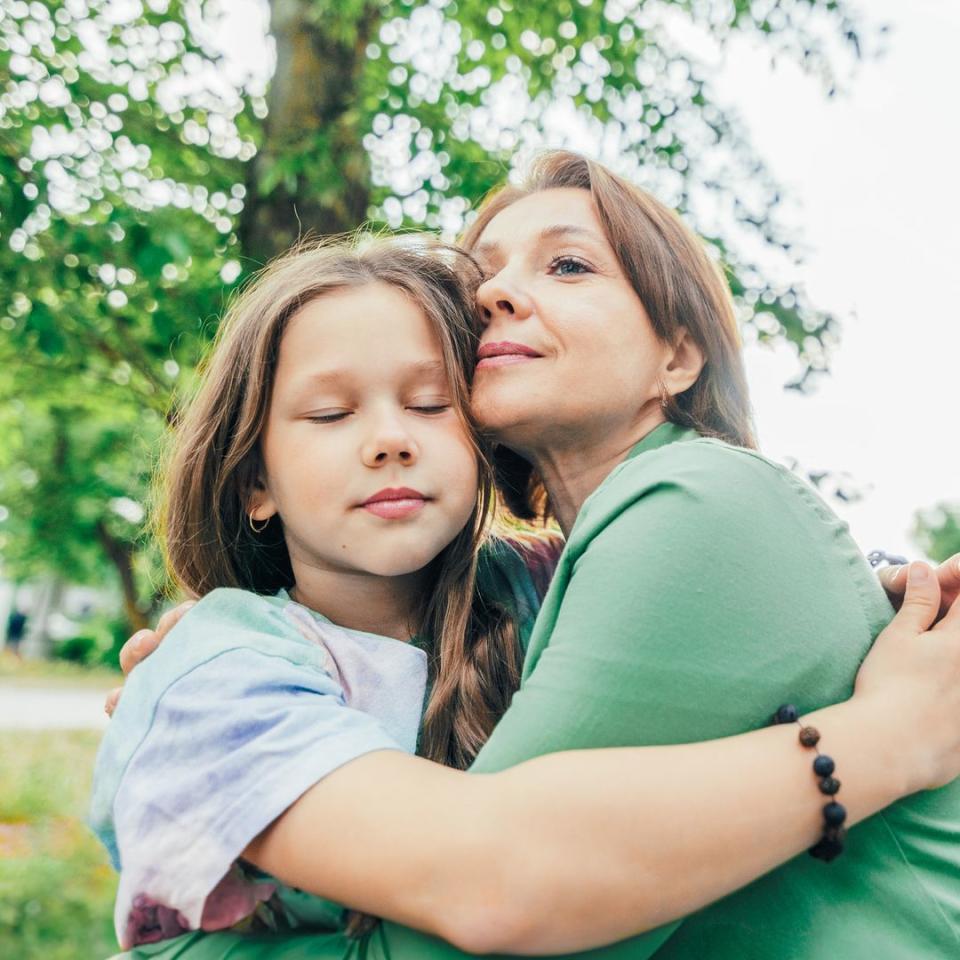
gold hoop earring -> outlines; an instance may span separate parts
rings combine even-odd
[[[662,411],[666,414],[669,410],[671,397],[668,393],[662,381],[658,381],[659,396],[659,400]]]
[[[265,519],[259,527],[255,526],[253,514],[248,514],[248,520],[251,530],[256,534],[262,533],[266,528],[269,523],[270,519],[269,517]]]

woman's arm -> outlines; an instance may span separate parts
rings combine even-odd
[[[556,953],[610,942],[678,918],[742,886],[812,845],[822,832],[822,801],[810,768],[811,753],[798,745],[796,726],[770,728],[725,739],[687,745],[564,752],[534,759],[502,772],[475,777],[397,753],[376,753],[351,762],[308,791],[246,850],[247,858],[289,884],[436,934],[471,952]],[[935,577],[911,580],[903,608],[875,644],[859,675],[856,695],[850,701],[805,716],[823,733],[822,748],[835,758],[851,825],[911,792],[944,784],[960,771],[960,604],[929,632],[940,601]]]

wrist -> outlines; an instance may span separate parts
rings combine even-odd
[[[928,782],[930,766],[929,753],[916,740],[915,732],[907,731],[899,721],[897,708],[888,701],[872,696],[856,695],[848,701],[804,716],[801,720],[818,728],[822,733],[821,750],[835,758],[843,782],[846,805],[850,813],[849,824],[860,821],[909,794],[915,792]]]

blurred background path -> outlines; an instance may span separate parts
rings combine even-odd
[[[0,681],[0,733],[13,730],[102,730],[108,721],[104,711],[104,700],[108,688],[79,688],[51,686],[47,687]]]

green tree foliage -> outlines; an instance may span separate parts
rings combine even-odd
[[[942,562],[951,556],[960,552],[960,502],[943,502],[928,510],[918,512],[915,518],[914,537],[925,554],[935,561]]]
[[[714,245],[727,266],[744,323],[764,338],[785,338],[797,346],[802,375],[823,367],[834,321],[757,263],[775,250],[789,263],[794,251],[778,223],[779,193],[736,122],[712,100],[708,67],[689,51],[706,40],[719,50],[738,34],[759,38],[774,57],[794,57],[830,86],[834,64],[860,56],[860,34],[841,0],[458,0],[274,0],[270,9],[276,72],[226,56],[217,41],[224,10],[208,0],[0,0],[0,406],[3,422],[0,467],[0,548],[8,574],[24,575],[52,568],[75,580],[100,579],[107,570],[122,584],[131,623],[139,623],[157,601],[155,562],[145,558],[141,526],[154,447],[172,413],[171,398],[189,379],[233,285],[301,234],[344,231],[365,220],[457,232],[470,205],[510,171],[512,158],[545,143],[589,148],[681,210]]]

